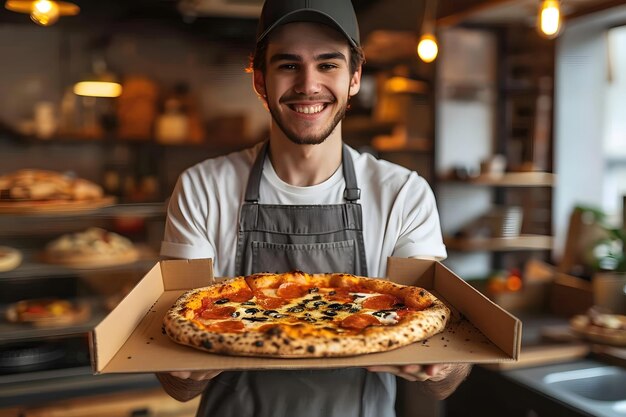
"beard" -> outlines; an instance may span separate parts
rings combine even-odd
[[[345,116],[348,106],[347,99],[340,107],[328,125],[323,128],[319,133],[313,133],[306,135],[300,134],[289,128],[280,114],[268,100],[268,108],[273,120],[289,140],[298,145],[317,145],[323,143],[328,138]]]

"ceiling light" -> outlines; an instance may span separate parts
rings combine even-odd
[[[433,62],[436,58],[438,53],[438,46],[435,34],[436,5],[436,0],[427,0],[425,3],[424,14],[421,29],[422,36],[420,38],[417,48],[418,57],[427,63]]]
[[[425,33],[420,39],[417,49],[418,55],[424,62],[429,63],[435,60],[438,54],[438,46],[436,38],[433,34],[429,33]]]
[[[49,26],[53,24],[58,20],[59,16],[66,16],[77,15],[81,9],[78,6],[70,2],[47,0],[7,0],[4,7],[8,10],[20,13],[30,14],[31,20],[36,23],[42,26]]]
[[[539,10],[538,19],[538,30],[541,35],[548,38],[555,38],[560,33],[562,25],[560,2],[557,0],[542,0]]]

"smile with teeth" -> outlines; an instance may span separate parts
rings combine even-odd
[[[290,105],[290,108],[295,111],[299,113],[308,114],[313,114],[321,112],[326,106],[325,104],[318,104],[314,105]]]

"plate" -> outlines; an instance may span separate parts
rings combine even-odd
[[[90,200],[52,200],[30,201],[4,201],[0,202],[0,214],[47,214],[51,213],[60,214],[93,210],[115,204],[116,198],[112,196],[106,196],[102,198]]]
[[[580,336],[588,340],[596,343],[605,344],[616,346],[626,346],[626,330],[603,327],[592,324],[588,316],[586,315],[577,315],[570,320],[570,325],[574,332]]]

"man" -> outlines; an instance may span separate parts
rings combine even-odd
[[[358,25],[350,0],[266,0],[259,23],[256,51],[252,61],[254,87],[269,111],[272,119],[269,141],[244,151],[200,163],[182,174],[170,202],[162,255],[179,258],[213,258],[216,276],[232,276],[264,271],[281,272],[298,269],[310,272],[345,272],[365,276],[384,277],[388,256],[442,258],[446,256],[433,194],[426,182],[415,173],[398,166],[360,154],[342,144],[341,125],[350,98],[359,91],[363,58],[359,43]],[[203,393],[199,416],[377,416],[393,416],[396,388],[394,374],[411,381],[419,381],[423,389],[439,398],[449,395],[469,372],[469,365],[410,365],[313,371],[179,372],[158,375],[164,387],[174,398],[185,400]]]

